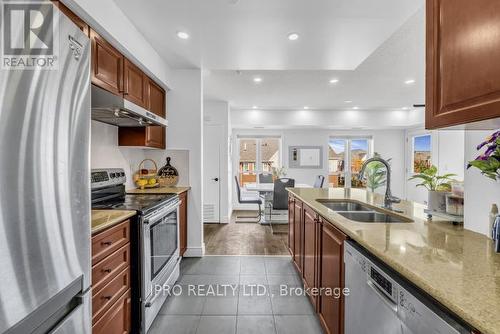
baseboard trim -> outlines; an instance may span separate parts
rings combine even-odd
[[[204,246],[202,247],[188,247],[185,252],[183,256],[184,257],[203,257],[205,253],[205,248]]]

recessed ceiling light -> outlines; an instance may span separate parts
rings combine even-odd
[[[288,35],[288,39],[291,41],[294,41],[298,39],[299,39],[299,34],[297,33],[291,33]]]
[[[304,110],[308,110],[309,108],[309,106],[304,106],[303,108]]]
[[[359,108],[358,106],[355,106],[351,109],[356,110],[360,109]]]
[[[253,107],[252,105],[252,109],[257,109],[258,107],[254,105]]]
[[[182,31],[178,31],[177,33],[177,37],[181,39],[185,39],[183,40],[189,39],[190,35],[186,32]]]
[[[406,80],[405,83],[406,84],[408,85],[411,84],[415,83],[415,80],[413,79],[408,79],[410,80]]]
[[[253,80],[255,83],[259,83],[262,82],[262,78],[260,77],[257,77],[253,78]]]
[[[343,102],[347,103],[351,103],[354,101],[350,100],[346,100]]]
[[[403,109],[401,110],[409,110],[410,108],[406,106],[401,108]]]
[[[329,82],[332,84],[340,82],[338,81],[340,80],[335,78],[333,80],[332,78]]]

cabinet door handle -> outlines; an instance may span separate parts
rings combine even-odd
[[[102,272],[109,273],[113,270],[110,269],[109,268],[105,269],[102,269]]]
[[[105,246],[109,246],[113,244],[112,243],[111,241],[105,241],[101,242],[101,245]]]
[[[111,300],[112,296],[102,296],[102,299],[109,300],[107,301]]]

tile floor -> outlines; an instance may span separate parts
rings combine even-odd
[[[318,320],[308,299],[299,293],[283,294],[280,286],[285,284],[287,289],[301,288],[301,283],[289,256],[206,256],[202,258],[186,258],[181,261],[181,274],[175,296],[171,296],[164,305],[148,334],[289,334],[319,334],[323,333]]]

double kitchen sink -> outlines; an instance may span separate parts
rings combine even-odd
[[[318,199],[317,201],[325,207],[350,220],[362,223],[409,223],[413,222],[412,220],[403,216],[386,212],[377,208],[355,201],[347,200],[336,200]]]

